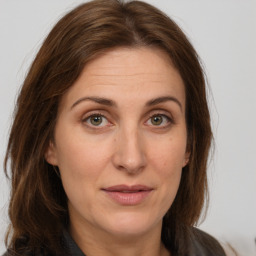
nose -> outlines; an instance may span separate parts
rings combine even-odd
[[[113,156],[113,163],[116,169],[124,171],[131,175],[140,173],[144,169],[146,165],[145,148],[143,144],[143,140],[139,133],[137,129],[133,128],[127,128],[118,132],[115,143],[116,149]]]

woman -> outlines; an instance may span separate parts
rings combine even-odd
[[[226,255],[218,242],[208,235],[193,227],[199,219],[204,204],[207,200],[207,180],[206,171],[207,159],[212,137],[209,113],[206,99],[204,75],[197,54],[183,33],[173,21],[154,7],[139,1],[123,2],[116,0],[95,0],[78,7],[63,17],[56,25],[46,39],[36,57],[25,80],[18,99],[6,156],[5,169],[10,160],[12,188],[9,212],[11,223],[6,239],[8,250],[7,255],[178,255]]]

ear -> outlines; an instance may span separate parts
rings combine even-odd
[[[184,158],[182,167],[184,167],[188,164],[190,157],[191,153],[190,152],[186,152]]]
[[[48,146],[45,152],[44,157],[46,161],[50,164],[54,166],[57,166],[58,165],[57,156],[56,148],[53,142],[51,141],[50,141]]]

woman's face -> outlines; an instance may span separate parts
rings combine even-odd
[[[45,156],[48,162],[59,167],[62,181],[68,200],[71,228],[92,230],[119,236],[140,235],[157,228],[161,228],[163,217],[173,202],[179,186],[182,168],[186,165],[189,153],[186,152],[187,135],[185,117],[185,94],[183,82],[178,72],[173,66],[165,53],[157,49],[147,48],[119,48],[108,52],[92,61],[85,67],[79,78],[63,97],[60,106],[56,126],[54,143],[50,143]]]

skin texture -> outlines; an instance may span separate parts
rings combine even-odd
[[[54,141],[50,143],[45,155],[46,160],[51,164],[59,167],[64,189],[67,194],[70,218],[70,233],[81,249],[88,255],[170,255],[161,243],[161,233],[162,219],[174,200],[180,181],[182,169],[188,161],[189,152],[186,152],[187,136],[185,116],[185,91],[183,82],[178,72],[164,52],[157,48],[120,48],[112,50],[97,58],[86,65],[79,78],[63,97],[60,106],[55,131]],[[132,205],[123,205],[115,201],[102,189],[119,184],[134,185],[146,185],[152,189],[148,196],[138,204]],[[111,100],[112,105],[107,101],[96,102],[84,97],[96,97]],[[166,100],[152,104],[152,100],[161,97],[171,97]]]

